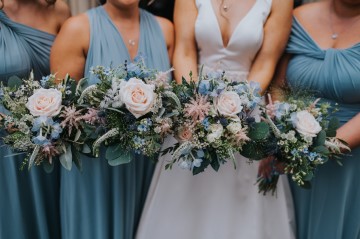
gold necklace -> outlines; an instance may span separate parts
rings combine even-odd
[[[329,17],[330,27],[332,33],[331,35],[331,39],[336,40],[339,36],[339,35],[344,33],[354,25],[360,20],[360,16],[357,16],[355,20],[351,22],[351,24],[347,26],[344,30],[340,32],[336,32],[333,27],[332,13],[334,12],[335,14],[335,10],[334,8],[333,1],[331,5],[330,3],[329,13]]]

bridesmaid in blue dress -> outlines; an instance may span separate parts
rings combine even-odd
[[[125,60],[131,61],[139,54],[143,55],[147,66],[161,70],[167,70],[170,66],[169,58],[172,52],[173,30],[171,22],[163,18],[156,17],[138,7],[139,0],[108,0],[104,5],[90,10],[84,14],[71,18],[64,25],[52,49],[51,60],[51,68],[53,72],[57,72],[57,76],[62,77],[68,72],[75,80],[84,77],[89,77],[91,85],[96,83],[96,78],[90,76],[89,70],[93,66],[102,65],[106,66],[123,64]],[[62,236],[67,239],[90,238],[96,239],[101,238],[132,239],[136,229],[154,169],[155,164],[147,159],[138,157],[127,164],[114,167],[109,166],[105,158],[101,155],[99,159],[82,157],[82,172],[76,169],[69,171],[61,168],[61,212]]]
[[[34,238],[45,239],[52,238],[56,239],[60,237],[59,191],[60,175],[57,167],[52,174],[47,174],[43,169],[34,167],[29,171],[20,171],[23,156],[6,157],[14,153],[6,147],[1,147],[0,154],[0,238],[14,238],[19,239]],[[10,76],[27,77],[32,69],[36,78],[41,80],[41,76],[49,74],[50,70],[49,63],[50,48],[56,35],[62,24],[70,14],[68,7],[61,1],[50,4],[44,1],[27,1],[0,1],[0,39],[0,81],[6,81]],[[0,112],[6,114],[8,113],[2,106]]]
[[[339,118],[342,125],[337,132],[337,137],[347,141],[352,149],[351,156],[343,157],[343,167],[339,166],[335,161],[330,161],[318,169],[313,180],[311,190],[303,189],[292,183],[292,191],[296,210],[298,235],[298,239],[360,239],[360,186],[359,182],[360,162],[360,62],[360,0],[333,0],[305,5],[295,10],[292,31],[286,54],[279,69],[276,85],[281,85],[285,75],[290,87],[299,87],[317,92],[318,96],[332,104],[338,102],[338,112],[334,115]]]

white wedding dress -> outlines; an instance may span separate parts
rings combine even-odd
[[[285,176],[280,177],[276,196],[259,194],[256,182],[258,166],[258,162],[249,163],[247,159],[237,155],[237,169],[235,170],[231,161],[221,166],[219,172],[215,172],[210,166],[204,173],[193,176],[191,172],[174,165],[173,170],[165,170],[164,168],[170,155],[161,156],[154,175],[136,237],[138,239],[289,239],[295,238],[295,223],[292,198],[287,179]],[[254,58],[262,44],[263,36],[263,27],[270,13],[271,5],[271,0],[257,0],[250,10],[238,24],[233,33],[226,48],[223,45],[220,29],[210,0],[196,0],[198,15],[195,26],[195,33],[199,51],[199,64],[203,64],[208,68],[220,68],[245,80]],[[175,139],[168,139],[164,144],[164,148],[172,144]]]

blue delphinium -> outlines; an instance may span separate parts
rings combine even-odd
[[[34,137],[32,141],[33,141],[34,144],[43,146],[48,145],[50,144],[50,140],[48,139],[44,136],[40,134],[38,136]]]
[[[207,132],[209,129],[210,121],[209,123],[209,118],[206,117],[202,122],[202,124],[204,127]]]
[[[210,80],[201,80],[199,84],[199,93],[202,95],[206,95],[210,94],[210,90],[211,84]]]
[[[58,139],[63,130],[59,123],[54,123],[51,128],[51,138],[54,139]]]
[[[276,119],[281,120],[281,119],[283,116],[288,114],[290,110],[290,104],[286,103],[278,103],[280,104],[276,104],[275,115]],[[292,115],[292,117],[294,116],[296,115]]]
[[[35,132],[39,131],[41,127],[48,126],[52,126],[54,123],[53,119],[49,117],[43,116],[41,116],[37,118],[36,117],[33,124],[32,131]]]
[[[49,75],[47,76],[43,76],[41,80],[40,81],[41,86],[44,88],[46,87],[48,81],[50,80],[51,76]]]

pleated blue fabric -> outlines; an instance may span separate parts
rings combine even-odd
[[[0,238],[29,239],[36,238],[40,239],[61,238],[60,225],[59,196],[59,186],[60,180],[59,167],[55,167],[54,173],[48,174],[41,168],[34,167],[28,172],[25,167],[25,171],[20,171],[22,156],[8,156],[14,153],[6,147],[0,147]],[[49,61],[50,49],[55,37],[54,35],[14,22],[6,16],[4,12],[0,10],[0,80],[5,81],[10,77],[15,75],[19,77],[28,77],[32,69],[37,80],[42,76],[49,74]],[[5,113],[9,113],[1,106],[0,112]],[[1,137],[4,133],[5,132],[1,132]]]
[[[82,157],[83,172],[73,169],[69,172],[61,168],[61,211],[62,237],[68,239],[77,239],[81,238],[94,239],[132,239],[134,235],[152,176],[155,164],[149,160],[138,156],[128,164],[112,167],[108,165],[102,154],[99,159]],[[86,62],[84,75],[89,78],[89,84],[95,84],[98,80],[89,73],[91,67],[99,65],[107,66],[123,64],[125,60],[131,61],[127,48],[120,34],[104,8],[100,6],[87,12],[90,24],[90,44]],[[161,70],[167,70],[170,66],[166,45],[161,28],[154,16],[144,10],[140,10],[140,36],[138,53],[144,56],[145,64],[149,67]]]
[[[300,188],[292,183],[292,190],[295,204],[298,235],[298,239],[317,239],[321,238],[342,239],[360,239],[360,185],[358,179],[358,175],[360,171],[360,148],[352,150],[351,155],[342,159],[343,167],[339,166],[335,161],[329,162],[319,168],[312,182],[312,188],[308,190]],[[339,111],[335,113],[343,125],[360,112],[360,42],[345,49],[321,49],[296,19],[294,19],[291,36],[287,48],[287,52],[293,55],[289,63],[287,71],[287,80],[292,88],[311,90],[334,106],[337,101]]]

